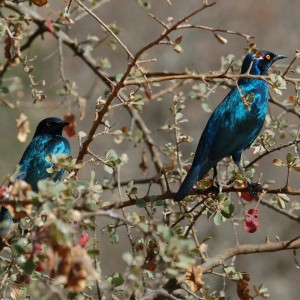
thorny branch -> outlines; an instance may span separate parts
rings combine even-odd
[[[258,244],[245,244],[235,245],[224,250],[212,257],[207,259],[200,265],[202,269],[203,274],[212,273],[214,268],[218,267],[222,265],[229,259],[236,256],[242,255],[246,255],[258,253],[265,253],[282,251],[287,250],[295,250],[300,248],[300,237],[299,236],[287,241],[269,242]],[[163,287],[164,294],[172,296],[172,292],[180,288],[183,288],[184,277],[178,277],[176,278],[171,278]],[[149,298],[142,298],[144,299],[157,299],[149,296],[155,294],[156,290],[148,293]]]
[[[77,159],[77,163],[82,161],[87,152],[88,148],[90,144],[94,139],[94,135],[98,127],[103,121],[104,116],[109,110],[109,106],[115,97],[116,98],[120,90],[124,87],[124,83],[127,77],[129,76],[132,69],[136,64],[141,55],[146,51],[154,46],[159,44],[159,42],[165,39],[172,31],[176,30],[178,25],[179,25],[189,18],[207,8],[215,4],[215,3],[203,6],[199,9],[193,12],[186,17],[180,20],[175,24],[167,30],[158,38],[141,49],[135,54],[132,60],[128,65],[126,70],[118,83],[113,87],[111,92],[107,99],[105,104],[101,111],[97,112],[97,116],[90,130],[86,139],[83,143],[78,155]],[[148,83],[145,80],[144,83]]]
[[[223,264],[227,260],[237,255],[241,255],[258,253],[273,252],[285,250],[298,249],[300,248],[300,239],[298,236],[297,238],[287,241],[270,242],[259,244],[248,244],[236,245],[224,250],[215,256],[206,260],[201,266],[203,270],[203,274],[209,272],[214,268]]]
[[[159,44],[165,40],[169,41],[169,34],[176,30],[194,28],[210,31],[214,34],[220,32],[242,36],[248,41],[252,36],[228,30],[216,29],[207,26],[184,24],[191,17],[214,4],[207,4],[178,21],[169,28],[162,23],[164,30],[162,35],[141,49],[135,54],[131,53],[126,46],[91,10],[87,9],[81,1],[75,0],[88,14],[92,16],[112,35],[126,52],[131,60],[121,79],[117,83],[114,77],[108,76],[100,70],[92,56],[87,56],[78,43],[62,31],[55,33],[55,38],[62,42],[87,64],[90,68],[111,90],[102,108],[98,111],[87,137],[83,143],[76,161],[81,163],[85,155],[92,153],[89,148],[95,137],[98,127],[103,123],[105,115],[111,110],[111,104],[114,99],[121,99],[126,104],[127,95],[122,89],[128,86],[137,86],[166,81],[177,81],[173,86],[157,94],[156,97],[168,92],[186,82],[199,80],[207,84],[211,82],[218,83],[225,80],[236,82],[239,78],[252,78],[261,79],[271,84],[268,76],[256,76],[248,74],[228,74],[228,69],[224,72],[205,73],[201,74],[194,73],[170,74],[159,73],[155,74],[144,74],[142,79],[132,79],[131,72],[135,67],[139,68],[140,58],[147,50]],[[221,265],[227,260],[236,255],[296,249],[300,249],[300,242],[298,238],[291,241],[257,244],[259,245],[237,245],[229,248],[204,262],[202,266],[204,273],[210,272],[214,268]],[[136,204],[135,198],[110,204],[103,204],[98,212],[82,213],[83,218],[100,216],[122,221],[128,228],[135,227],[145,235],[150,235],[149,231],[142,226],[128,220],[125,214],[121,216],[114,213],[111,209],[128,207]],[[138,127],[143,133],[143,137],[151,155],[157,174],[163,169],[163,164],[160,158],[160,154],[150,131],[138,112],[125,104],[126,109]],[[29,48],[36,38],[49,31],[45,24],[45,20],[35,12],[24,7],[20,7],[7,1],[5,6],[21,14],[29,14],[38,27],[23,46],[22,50]],[[299,144],[299,139],[279,146],[267,151],[256,158],[245,167],[248,168],[265,156],[273,152],[295,145]],[[283,193],[296,196],[300,195],[299,190],[293,190],[286,186],[280,189],[265,189],[264,192],[271,194]],[[151,298],[146,296],[142,299],[157,299],[153,297],[162,297],[162,299],[177,299],[163,290],[158,290],[151,294]],[[162,194],[156,196],[156,200],[163,200],[172,199],[176,193],[167,191],[161,180]],[[260,202],[296,221],[300,222],[300,218],[282,210],[264,200]],[[295,56],[283,74],[283,78],[296,86],[300,79],[287,77],[287,74],[297,57]],[[300,115],[295,109],[289,109],[284,105],[279,103],[271,97],[270,102],[299,117]],[[204,190],[197,191],[191,194],[203,195],[217,194],[215,187],[210,187]],[[241,192],[248,190],[245,188],[238,188],[234,186],[223,187],[223,192]],[[194,217],[186,232],[187,235],[203,212],[203,207]],[[154,200],[147,195],[142,198],[147,204]],[[198,202],[188,213],[194,210],[203,203]],[[0,76],[1,77],[7,69],[7,63],[2,70]],[[173,226],[185,218],[181,216]],[[4,200],[3,203],[14,203],[9,200]],[[119,191],[121,183],[118,179],[118,185]],[[158,176],[153,176],[152,180]]]

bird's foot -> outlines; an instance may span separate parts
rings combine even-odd
[[[216,181],[215,179],[209,187],[212,192],[217,194],[222,193],[222,192],[224,185],[217,180]]]
[[[214,189],[218,190],[216,191],[220,193],[222,192],[222,189],[223,185],[219,182],[217,177],[215,176],[214,175],[212,182],[211,188]]]
[[[254,196],[253,197],[257,196],[258,192],[262,191],[262,185],[259,183],[251,182],[248,184],[248,188],[250,196]]]

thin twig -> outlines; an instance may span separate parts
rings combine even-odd
[[[300,139],[298,139],[283,145],[281,145],[272,149],[266,151],[257,157],[245,166],[243,167],[246,169],[247,169],[254,165],[255,163],[271,153],[282,150],[282,149],[290,147],[294,145],[298,145],[300,143]]]
[[[133,252],[135,252],[135,243],[134,243],[131,231],[131,229],[128,223],[125,223],[127,234],[131,247]],[[122,191],[120,183],[121,182],[120,177],[120,166],[118,166],[117,169],[117,182],[119,198],[119,203],[123,202],[122,201]],[[121,208],[122,214],[124,219],[127,219],[127,215],[125,211],[125,208]]]
[[[79,0],[73,0],[90,15],[99,23],[104,27],[107,32],[114,38],[125,51],[132,60],[134,57],[127,47],[117,36],[109,27],[106,23],[101,20],[95,13],[86,6]]]

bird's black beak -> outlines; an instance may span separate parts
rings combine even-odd
[[[287,56],[279,54],[275,56],[273,60],[274,61],[276,61],[282,59],[287,58]]]
[[[63,127],[70,125],[70,122],[66,121],[62,121],[61,124],[62,128]]]

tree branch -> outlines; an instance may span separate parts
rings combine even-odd
[[[142,300],[178,300],[180,299],[170,294],[164,289],[160,288],[162,289],[153,290],[147,293],[141,298],[139,299]]]
[[[215,256],[206,260],[201,266],[203,270],[203,273],[209,273],[212,269],[221,265],[227,260],[237,255],[242,255],[258,253],[275,252],[284,250],[299,249],[300,247],[300,237],[296,237],[296,238],[289,241],[269,242],[264,243],[260,244],[253,244],[235,245],[229,248],[224,250]]]

